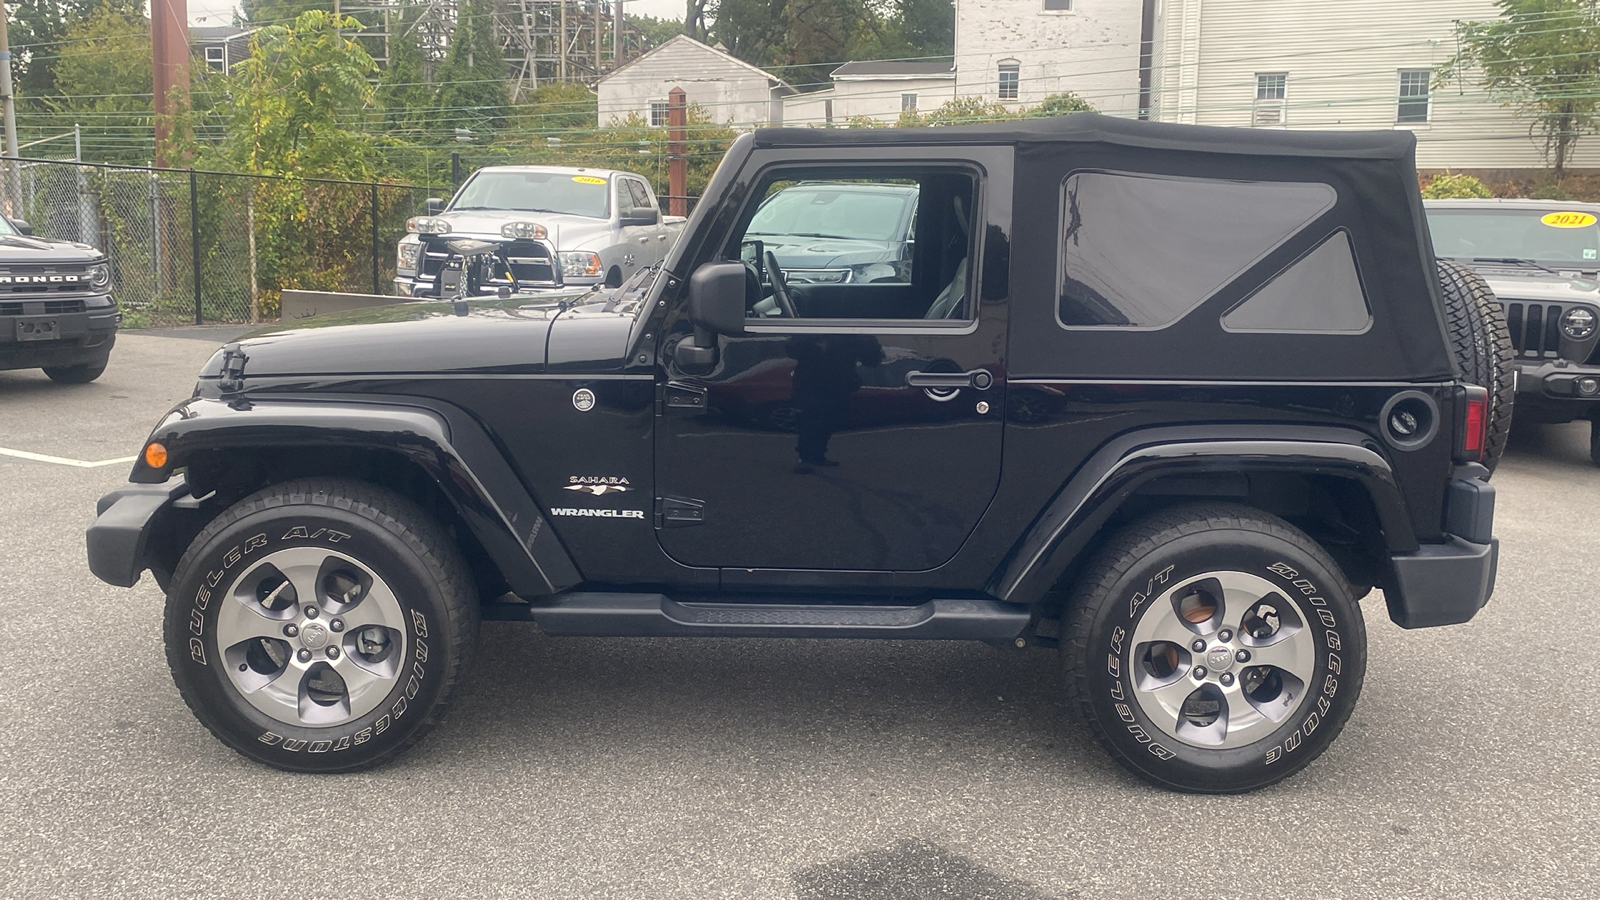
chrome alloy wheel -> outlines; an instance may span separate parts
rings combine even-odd
[[[274,551],[247,568],[217,600],[221,602],[216,625],[216,648],[234,689],[256,710],[286,724],[305,727],[337,725],[366,714],[380,704],[399,680],[407,650],[404,614],[394,593],[372,569],[350,556],[319,547],[300,547]]]
[[[1315,664],[1316,645],[1300,605],[1264,578],[1244,572],[1220,571],[1193,576],[1150,600],[1134,630],[1131,647],[1132,686],[1141,710],[1167,735],[1188,744],[1209,749],[1235,749],[1266,737],[1303,705]]]

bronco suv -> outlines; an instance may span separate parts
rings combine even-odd
[[[110,268],[105,256],[87,244],[36,238],[27,223],[0,215],[0,370],[40,368],[56,383],[83,384],[98,378],[105,371],[122,315],[111,296]]]
[[[1201,793],[1252,790],[1302,769],[1341,731],[1362,686],[1367,648],[1359,599],[1381,586],[1389,617],[1407,629],[1465,622],[1489,599],[1496,569],[1485,433],[1497,411],[1484,382],[1497,361],[1469,328],[1492,298],[1459,270],[1442,287],[1427,237],[1409,133],[1280,133],[1156,124],[1086,115],[993,126],[881,131],[760,130],[736,139],[664,265],[613,290],[405,304],[348,314],[227,344],[202,370],[195,393],[155,426],[125,486],[103,498],[87,539],[90,568],[108,583],[131,586],[149,568],[166,594],[167,657],[181,694],[207,728],[246,756],[290,771],[345,772],[393,758],[437,723],[471,656],[480,618],[527,619],[552,635],[950,638],[1060,649],[1067,692],[1117,760],[1156,784]],[[916,237],[902,282],[793,283],[747,232],[767,195],[804,180],[916,186]],[[744,411],[777,393],[795,410],[782,428]]]

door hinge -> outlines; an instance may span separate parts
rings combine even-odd
[[[704,501],[691,498],[672,496],[663,496],[655,499],[655,527],[660,528],[684,527],[704,524]]]
[[[660,412],[666,414],[675,411],[682,413],[693,413],[704,412],[707,406],[707,388],[701,386],[679,381],[671,381],[662,388]]]

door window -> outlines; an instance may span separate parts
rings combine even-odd
[[[626,182],[632,202],[631,204],[634,209],[649,209],[653,207],[648,193],[643,183],[629,178]]]
[[[728,245],[728,255],[747,264],[747,317],[758,320],[807,319],[969,321],[975,312],[972,294],[977,243],[976,180],[970,172],[955,169],[847,168],[779,171],[766,177]]]

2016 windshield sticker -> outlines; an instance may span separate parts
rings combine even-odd
[[[592,176],[574,176],[571,181],[584,184],[606,184],[605,179]]]
[[[620,493],[632,490],[631,484],[626,477],[616,476],[569,476],[569,484],[563,488],[570,491],[584,492],[597,496],[602,496],[609,493]]]
[[[645,513],[641,510],[612,509],[568,508],[552,508],[550,512],[551,516],[568,517],[589,517],[635,519],[645,519]]]
[[[1589,213],[1564,211],[1546,214],[1539,220],[1545,225],[1558,228],[1578,228],[1596,225],[1597,217]]]

